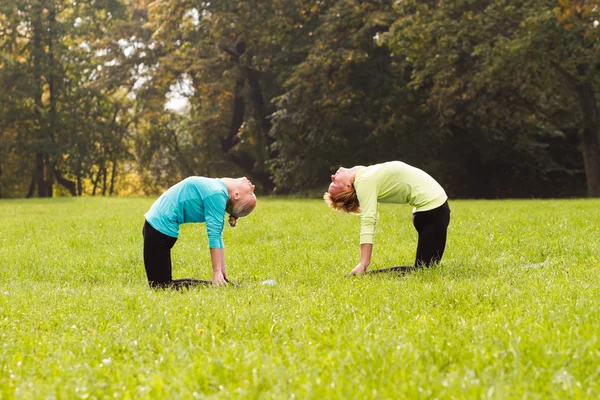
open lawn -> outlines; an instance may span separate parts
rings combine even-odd
[[[143,216],[154,199],[126,198],[65,198],[48,200],[0,200],[0,399],[80,398],[394,398],[600,398],[600,200],[451,201],[452,216],[446,253],[442,265],[403,277],[395,275],[343,278],[358,263],[359,218],[330,211],[321,200],[259,198],[258,210],[224,233],[229,278],[242,287],[202,288],[180,291],[151,291],[147,285],[141,254]],[[413,263],[417,235],[411,224],[409,206],[382,205],[371,269]],[[185,225],[173,252],[175,278],[190,277],[211,279],[210,259],[204,225]],[[260,284],[269,278],[276,281],[274,286]]]

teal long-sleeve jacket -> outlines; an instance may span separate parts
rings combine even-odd
[[[207,231],[210,248],[224,248],[222,236],[226,206],[229,195],[225,183],[219,179],[194,176],[185,179],[170,188],[159,197],[145,215],[146,220],[153,228],[170,237],[178,238],[180,225],[186,223],[205,223]]]

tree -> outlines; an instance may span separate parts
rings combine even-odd
[[[49,197],[53,195],[54,184],[59,183],[73,195],[82,194],[83,180],[90,177],[95,163],[99,170],[105,170],[107,161],[113,166],[110,182],[114,183],[116,164],[127,152],[119,145],[130,122],[126,110],[132,105],[125,99],[121,98],[123,82],[110,84],[101,81],[103,60],[97,53],[106,51],[106,46],[99,38],[106,37],[108,31],[125,9],[119,1],[114,0],[98,3],[42,0],[19,1],[4,3],[0,11],[4,29],[0,38],[6,67],[0,73],[5,80],[10,80],[15,98],[7,102],[9,109],[18,110],[18,117],[8,119],[4,128],[17,133],[7,147],[23,156],[21,162],[14,166],[16,174],[23,170],[28,163],[32,164],[29,170],[30,181],[27,196]]]
[[[281,189],[294,191],[325,186],[331,171],[342,165],[366,164],[400,158],[426,168],[435,157],[435,137],[431,135],[433,131],[421,106],[423,98],[407,89],[409,73],[406,63],[377,42],[377,38],[388,30],[393,20],[393,9],[388,1],[360,1],[345,0],[335,2],[319,11],[318,23],[309,33],[314,39],[307,57],[292,70],[284,84],[284,93],[276,99],[277,110],[274,114],[272,133],[276,140],[274,146],[277,155],[274,161],[275,180]]]
[[[272,139],[269,135],[271,124],[270,116],[274,110],[271,99],[279,94],[282,77],[305,51],[303,42],[295,40],[310,31],[310,20],[315,18],[315,13],[309,12],[313,5],[307,1],[291,0],[268,2],[258,0],[206,2],[162,0],[149,2],[149,25],[155,33],[145,45],[159,55],[151,76],[145,86],[146,92],[163,99],[173,83],[189,81],[194,93],[189,96],[191,107],[188,115],[195,121],[196,135],[206,142],[218,142],[220,151],[233,166],[253,179],[265,191],[271,191],[273,187],[269,161],[273,154],[270,147]]]
[[[504,157],[511,148],[517,150],[516,157],[508,158],[521,163],[497,163],[493,171],[513,171],[506,178],[509,183],[524,175],[542,178],[555,162],[550,156],[546,138],[562,137],[565,144],[573,123],[581,127],[588,195],[599,196],[598,129],[595,116],[597,107],[593,95],[597,77],[597,41],[593,16],[580,14],[578,29],[572,29],[561,16],[569,13],[554,1],[542,0],[524,2],[515,0],[419,1],[407,0],[396,5],[397,19],[383,40],[393,51],[403,54],[413,67],[411,84],[416,90],[428,90],[428,105],[435,111],[449,135],[463,135],[465,131],[470,133],[463,142],[474,148],[473,154],[484,150],[483,157],[470,157],[478,162],[470,167],[481,172],[495,153]]]

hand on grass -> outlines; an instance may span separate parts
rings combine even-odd
[[[219,271],[217,272],[213,272],[213,278],[212,282],[214,286],[222,286],[227,285],[227,281],[226,278],[222,272],[223,271]]]
[[[358,275],[362,274],[367,271],[367,266],[366,266],[361,263],[360,263],[352,270],[351,275]]]

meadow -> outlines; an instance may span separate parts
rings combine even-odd
[[[442,265],[412,274],[344,278],[358,261],[359,218],[330,211],[321,200],[260,198],[257,210],[224,233],[229,278],[241,287],[205,287],[179,291],[148,289],[143,265],[141,229],[144,215],[154,198],[60,198],[0,201],[0,399],[153,398],[290,398],[397,399],[404,398],[549,399],[600,398],[600,200],[555,200],[451,201],[452,216],[447,247]],[[410,206],[382,205],[371,269],[413,263],[417,236],[411,224]],[[173,251],[174,277],[211,278],[211,267],[204,224],[185,225]],[[276,285],[260,284],[271,278]]]

